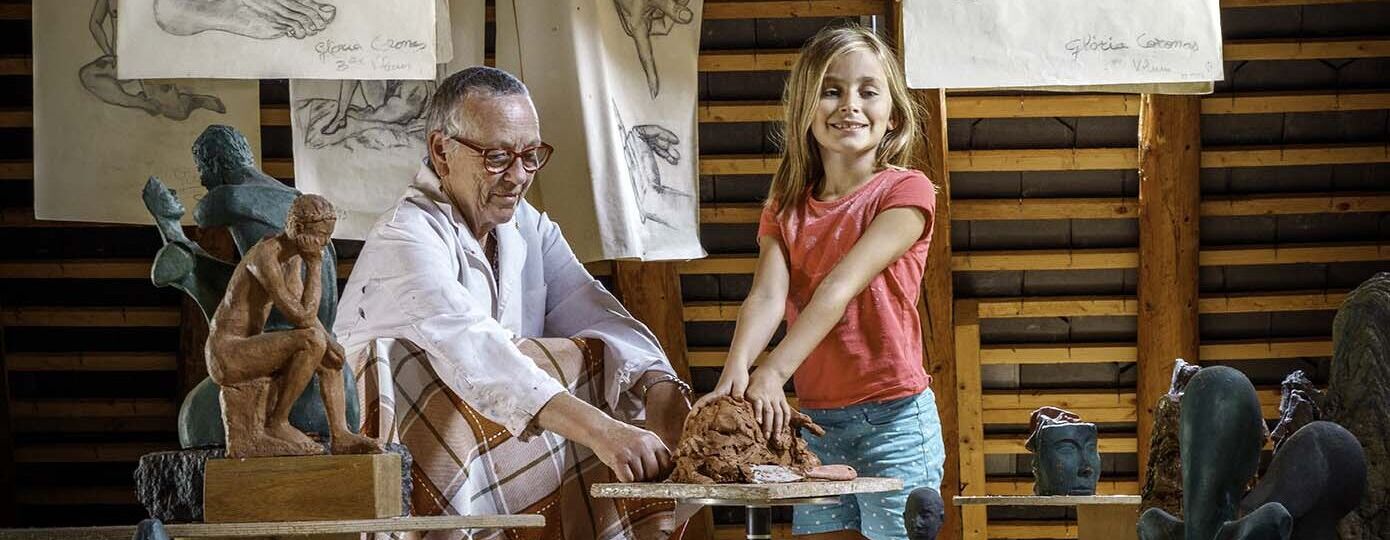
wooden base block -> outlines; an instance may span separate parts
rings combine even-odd
[[[1138,505],[1077,505],[1077,526],[1078,540],[1109,540],[1134,539],[1138,536],[1137,531]]]
[[[401,456],[394,454],[369,455],[337,455],[211,460],[207,462],[204,483],[204,522],[215,523],[366,519],[395,517],[401,515]]]

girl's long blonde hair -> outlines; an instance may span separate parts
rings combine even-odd
[[[920,137],[918,122],[921,115],[920,107],[909,91],[902,70],[892,50],[878,35],[863,26],[855,24],[821,30],[802,47],[800,56],[793,66],[783,92],[783,123],[780,136],[782,161],[773,177],[766,202],[779,214],[821,188],[824,174],[819,147],[810,131],[820,96],[824,76],[831,62],[842,55],[859,50],[867,50],[876,56],[885,71],[892,104],[891,118],[895,128],[887,132],[877,151],[876,169],[891,165],[906,168]]]

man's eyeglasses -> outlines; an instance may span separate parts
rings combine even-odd
[[[449,138],[480,154],[484,168],[488,173],[499,174],[510,168],[513,162],[520,158],[523,169],[528,172],[534,172],[545,166],[554,151],[552,146],[543,142],[538,145],[515,151],[499,148],[484,148],[475,143],[456,136],[449,136]]]

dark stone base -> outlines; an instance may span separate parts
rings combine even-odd
[[[187,522],[201,522],[203,518],[203,483],[206,460],[225,458],[225,450],[221,447],[152,453],[142,456],[135,472],[137,498],[152,518],[168,523]],[[412,455],[403,444],[387,444],[387,451],[401,455],[402,471],[402,515],[411,515],[411,479]]]

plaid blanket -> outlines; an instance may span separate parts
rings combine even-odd
[[[363,413],[363,434],[407,445],[413,456],[411,501],[414,515],[541,514],[547,519],[545,529],[520,529],[501,531],[439,531],[426,534],[427,539],[468,538],[595,540],[651,540],[671,537],[675,528],[672,500],[594,499],[588,496],[590,484],[617,481],[590,450],[546,431],[525,442],[507,432],[502,426],[483,417],[445,386],[435,374],[425,352],[406,340],[379,339],[351,360]],[[602,342],[561,339],[530,339],[547,357],[538,365],[566,386],[573,395],[605,411]]]

